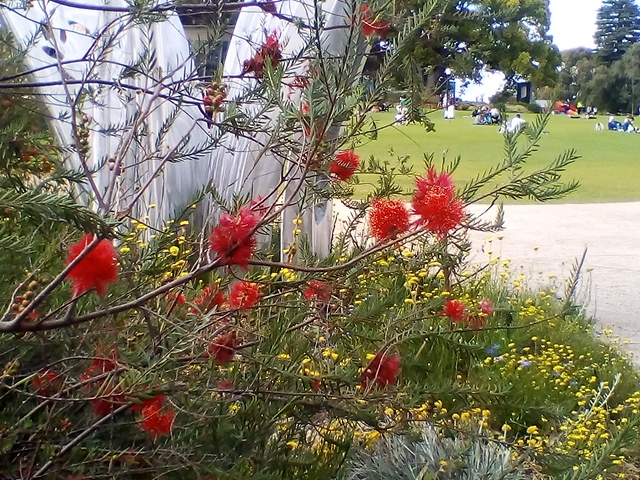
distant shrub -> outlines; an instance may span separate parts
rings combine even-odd
[[[527,106],[526,108],[525,104],[517,103],[519,104],[508,104],[505,106],[505,110],[509,113],[527,113],[528,111]]]
[[[542,113],[542,107],[539,105],[535,103],[523,103],[528,112],[537,114]]]

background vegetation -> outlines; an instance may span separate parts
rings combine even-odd
[[[562,52],[562,65],[555,93],[555,98],[599,108],[602,112],[638,114],[638,106],[640,102],[640,90],[638,86],[640,75],[640,43],[640,9],[633,0],[604,0],[598,12],[596,36],[596,47],[594,51],[583,48]]]

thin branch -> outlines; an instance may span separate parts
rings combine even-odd
[[[48,472],[51,468],[53,466],[56,459],[61,457],[89,436],[102,425],[109,421],[120,413],[125,411],[132,407],[136,403],[132,402],[128,402],[107,415],[101,418],[92,425],[83,431],[64,446],[45,463],[35,474],[32,478],[39,478]]]

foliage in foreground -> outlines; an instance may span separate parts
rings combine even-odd
[[[276,62],[277,36],[269,36],[250,66],[258,81],[252,99],[266,110],[282,106],[282,122],[270,123],[241,112],[242,99],[222,100],[228,113],[219,129],[233,133],[272,128],[269,147],[291,155],[313,188],[303,202],[307,208],[326,198],[343,198],[350,212],[325,259],[314,255],[303,232],[304,219],[280,222],[285,199],[270,205],[258,198],[224,203],[211,188],[201,196],[219,204],[219,218],[209,233],[199,231],[190,215],[202,198],[157,230],[150,228],[146,218],[127,218],[114,212],[99,218],[87,207],[68,203],[81,176],[74,172],[15,169],[22,159],[11,153],[2,172],[2,200],[11,203],[1,225],[12,244],[27,247],[18,255],[13,247],[0,250],[0,264],[9,274],[0,278],[0,299],[5,307],[0,325],[0,476],[11,478],[223,478],[228,479],[335,478],[349,474],[368,451],[426,438],[409,456],[425,478],[487,468],[491,457],[518,475],[583,478],[610,477],[629,470],[637,418],[636,376],[626,361],[605,345],[593,342],[589,322],[575,314],[570,296],[559,302],[552,291],[530,294],[498,268],[500,261],[493,258],[475,269],[466,265],[467,229],[499,230],[501,218],[492,223],[467,215],[465,207],[477,199],[530,198],[542,201],[561,197],[578,186],[560,177],[577,156],[570,150],[537,171],[527,170],[527,160],[538,148],[546,117],[505,138],[505,157],[494,167],[456,191],[448,174],[458,163],[428,164],[426,175],[417,178],[411,208],[391,198],[404,193],[393,180],[409,173],[386,164],[370,166],[380,179],[370,203],[350,200],[353,179],[361,164],[349,146],[359,134],[372,134],[366,114],[381,96],[381,86],[365,94],[341,77],[343,59],[317,59],[317,74],[302,89],[308,104],[282,105],[279,90],[285,66]],[[411,18],[397,43],[433,18],[427,8]],[[278,231],[294,239],[284,250],[258,238]],[[444,452],[418,466],[420,452],[442,449],[458,458],[443,459]],[[384,26],[355,7],[353,13],[374,32]],[[344,122],[345,128],[337,137],[328,135],[333,125]],[[305,145],[287,141],[293,135],[303,136]],[[380,86],[389,71],[380,70]],[[359,226],[367,218],[372,230]]]

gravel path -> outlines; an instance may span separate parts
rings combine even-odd
[[[549,280],[549,275],[555,275],[559,281],[569,277],[574,263],[582,257],[583,252],[587,249],[582,280],[580,284],[579,300],[586,303],[587,313],[596,318],[603,329],[612,328],[614,337],[620,338],[622,348],[634,354],[634,362],[640,366],[640,202],[632,203],[540,205],[510,205],[505,207],[505,229],[499,236],[474,233],[471,239],[476,251],[474,257],[480,259],[489,247],[504,259],[511,259],[512,267],[521,268],[532,282]],[[494,239],[487,243],[489,237]]]
[[[487,262],[489,249],[503,260],[510,259],[512,271],[525,273],[529,285],[546,284],[552,281],[558,284],[570,276],[574,263],[580,259],[586,248],[587,252],[578,298],[586,307],[587,313],[595,317],[603,329],[612,328],[614,338],[620,339],[622,348],[634,354],[634,360],[640,367],[640,202],[606,204],[579,204],[509,205],[505,207],[505,229],[498,234],[472,233],[473,250],[470,260],[477,263]],[[344,214],[344,210],[337,205],[334,210],[340,218]],[[482,212],[482,206],[472,206],[474,213]],[[485,218],[492,219],[491,213]]]

